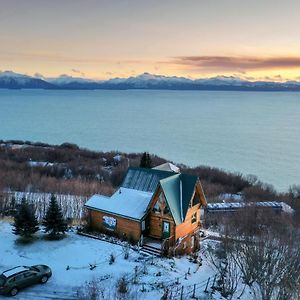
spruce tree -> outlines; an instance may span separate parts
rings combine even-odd
[[[143,168],[151,168],[152,164],[151,158],[149,153],[145,152],[142,155],[140,163],[140,167]]]
[[[146,158],[146,168],[151,168],[152,166],[152,162],[151,157],[149,153],[147,153]]]
[[[67,230],[67,224],[63,217],[63,215],[61,209],[58,204],[56,200],[56,197],[52,194],[49,206],[48,208],[42,224],[43,224],[45,233],[49,233],[50,238],[58,238],[59,234],[64,234]]]
[[[39,230],[37,218],[36,218],[33,210],[31,205],[28,204],[25,197],[23,198],[22,199],[21,204],[18,206],[17,211],[14,217],[13,232],[14,234],[19,235],[22,237],[29,238],[35,233]]]
[[[141,168],[145,168],[146,166],[147,154],[145,151],[142,155],[140,162],[140,166]]]

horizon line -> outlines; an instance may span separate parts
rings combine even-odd
[[[229,75],[219,74],[214,76],[206,77],[194,77],[188,76],[168,75],[148,72],[146,71],[135,75],[108,77],[110,78],[101,79],[93,77],[87,77],[84,75],[80,76],[76,76],[65,73],[52,77],[53,76],[48,77],[36,72],[32,75],[26,73],[22,73],[16,72],[12,70],[0,70],[0,75],[4,73],[10,73],[16,75],[27,76],[33,78],[42,80],[48,82],[48,80],[53,80],[61,78],[68,78],[79,79],[96,82],[104,82],[115,79],[122,79],[137,78],[146,75],[158,77],[171,78],[179,78],[186,79],[192,81],[202,80],[217,79],[227,79],[240,80],[246,82],[253,82],[251,83],[259,82],[282,83],[286,83],[293,82],[300,83],[300,77],[295,79],[285,78],[279,77],[279,75],[273,77],[267,76],[255,78],[256,77],[247,77],[239,76],[236,74]]]

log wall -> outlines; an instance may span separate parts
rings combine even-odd
[[[126,234],[127,238],[133,238],[136,242],[140,239],[141,233],[141,227],[140,222],[124,218],[111,214],[93,210],[89,210],[90,225],[92,229],[105,233],[109,231],[103,225],[103,216],[113,217],[117,220],[116,229],[113,231],[110,232],[117,234],[121,237],[124,234]]]

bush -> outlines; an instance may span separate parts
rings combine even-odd
[[[128,237],[128,241],[131,245],[135,245],[137,243],[133,236],[134,235],[129,234]]]
[[[114,263],[116,258],[114,254],[110,254],[109,263],[111,265]]]
[[[126,276],[124,276],[120,278],[117,284],[117,289],[118,293],[122,294],[126,294],[128,291],[128,282],[126,278],[124,277]]]
[[[123,253],[125,261],[126,260],[130,257],[129,256],[130,250],[129,245],[124,245],[122,248]]]
[[[79,150],[79,146],[75,144],[69,143],[64,143],[62,144],[58,147],[63,148],[77,150]]]

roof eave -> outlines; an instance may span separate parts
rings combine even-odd
[[[113,215],[127,219],[139,222],[145,218],[146,212],[139,220],[138,218],[134,218],[120,214],[109,211],[108,211],[101,209],[93,207],[88,205],[84,205],[84,207],[88,209],[97,211],[110,214]]]

